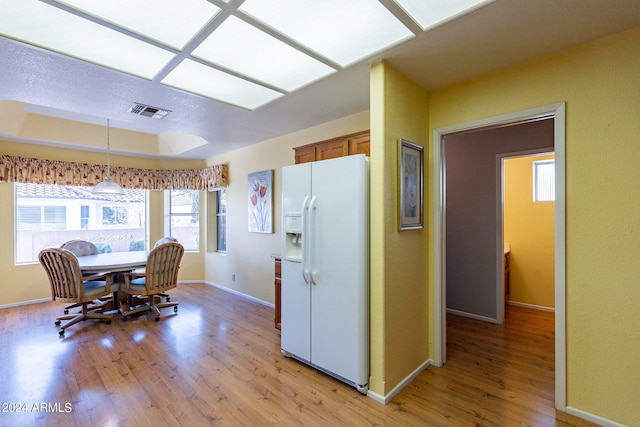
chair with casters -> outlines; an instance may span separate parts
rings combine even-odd
[[[63,336],[67,328],[81,321],[92,319],[105,320],[107,324],[111,323],[112,316],[100,312],[90,311],[88,305],[101,297],[107,296],[113,292],[111,279],[110,275],[99,275],[83,277],[77,258],[71,251],[61,248],[49,248],[41,251],[37,257],[44,268],[50,281],[53,301],[57,299],[67,302],[74,302],[82,308],[80,313],[74,314],[68,314],[56,318],[55,324],[60,325],[62,320],[70,320],[60,327],[59,335]]]
[[[175,237],[169,236],[165,236],[160,239],[154,244],[154,248],[164,243],[171,242],[178,242],[178,241]],[[166,302],[170,302],[170,296],[164,292],[162,292],[157,295],[165,298]],[[133,272],[139,275],[144,275],[145,273],[145,268],[140,268],[142,269],[137,269]]]
[[[122,289],[130,295],[128,310],[122,309],[123,320],[126,321],[132,315],[148,311],[154,312],[156,322],[160,320],[160,308],[173,307],[175,312],[179,311],[177,302],[160,302],[160,294],[176,287],[180,263],[185,249],[179,242],[166,242],[154,247],[148,254],[146,267],[144,273],[125,273],[125,283]]]
[[[156,247],[164,243],[171,242],[178,242],[178,241],[175,237],[169,236],[165,236],[158,240],[154,245],[154,247]],[[161,297],[164,297],[167,303],[168,302],[170,301],[170,296],[164,292],[159,293],[161,294],[157,294]]]
[[[68,250],[74,253],[78,257],[91,255],[95,255],[99,253],[97,246],[93,243],[88,241],[75,239],[63,243],[60,247]]]
[[[72,252],[77,257],[92,255],[95,255],[99,253],[97,246],[93,243],[85,240],[74,239],[66,242],[59,246],[64,249],[66,249]],[[82,305],[77,303],[67,306],[64,310],[64,314],[69,314],[69,310],[80,306]],[[99,275],[99,273],[84,273],[85,276],[95,276]],[[109,297],[105,297],[105,299],[109,299]]]
[[[169,236],[165,236],[158,240],[154,245],[154,247],[156,247],[164,243],[171,242],[178,242],[178,241],[175,237]]]

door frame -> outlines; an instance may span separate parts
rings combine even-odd
[[[506,285],[504,280],[505,276],[504,271],[505,266],[504,247],[504,203],[505,205],[504,190],[505,183],[504,174],[504,163],[506,159],[510,159],[543,155],[546,154],[553,154],[555,160],[555,151],[551,151],[547,148],[537,148],[526,150],[502,153],[496,154],[496,224],[499,224],[496,235],[496,284],[497,288],[496,301],[496,324],[503,324],[505,317],[505,305],[507,302],[505,298],[505,289]],[[545,119],[553,119],[553,117],[545,117]],[[528,123],[531,121],[526,121],[523,123]]]
[[[500,126],[544,118],[554,118],[555,188],[556,193],[554,230],[555,262],[555,403],[556,409],[566,412],[566,279],[565,189],[565,102],[545,106],[435,129],[433,130],[432,149],[432,179],[433,199],[432,203],[433,223],[433,275],[434,365],[439,366],[446,362],[446,277],[446,242],[445,238],[446,224],[446,181],[445,177],[446,161],[444,154],[444,137],[449,134]]]

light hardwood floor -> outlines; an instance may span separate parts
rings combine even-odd
[[[456,316],[448,317],[448,363],[442,368],[430,367],[386,406],[362,395],[352,388],[297,361],[283,357],[279,350],[279,334],[273,327],[273,309],[206,285],[180,285],[171,295],[180,305],[178,314],[165,310],[166,316],[157,324],[149,314],[123,322],[117,315],[111,324],[86,321],[68,329],[64,338],[58,336],[54,318],[62,312],[64,303],[55,302],[16,307],[0,310],[0,399],[1,403],[0,424],[4,426],[189,426],[214,425],[226,426],[299,425],[324,426],[584,426],[592,424],[553,410],[553,314],[509,306],[506,326],[493,325]]]

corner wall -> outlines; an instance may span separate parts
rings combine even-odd
[[[371,368],[370,391],[380,396],[387,397],[413,373],[425,365],[429,356],[429,323],[428,250],[428,199],[424,190],[429,187],[429,173],[428,150],[424,150],[423,229],[399,231],[399,139],[403,138],[424,147],[428,141],[428,96],[425,90],[385,62],[372,65],[371,76],[371,302]]]

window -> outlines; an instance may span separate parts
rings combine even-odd
[[[146,191],[126,189],[124,196],[110,197],[92,195],[91,188],[27,183],[15,183],[15,260],[17,264],[37,262],[38,253],[44,248],[59,245],[69,240],[78,239],[92,241],[102,252],[128,252],[132,241],[146,242]]]
[[[56,230],[65,229],[66,225],[66,206],[44,206],[20,206],[17,212],[17,220],[19,225],[22,229],[39,231]]]
[[[194,251],[199,251],[200,229],[200,194],[198,190],[170,190],[170,205],[169,209],[170,215],[170,226],[169,235],[175,238],[184,246],[185,250]]]
[[[82,205],[80,208],[80,225],[81,229],[88,229],[89,227],[89,219],[90,221],[89,214],[90,210],[88,205]]]
[[[552,159],[550,160],[533,161],[534,175],[534,201],[536,202],[555,201],[555,161]]]
[[[122,206],[102,206],[102,225],[124,225],[128,224],[129,211],[128,207]]]
[[[216,191],[216,224],[217,246],[217,250],[220,252],[226,252],[226,190],[223,189]]]
[[[20,229],[29,230],[33,230],[37,231],[42,230],[42,206],[18,206],[16,217],[17,222]]]

